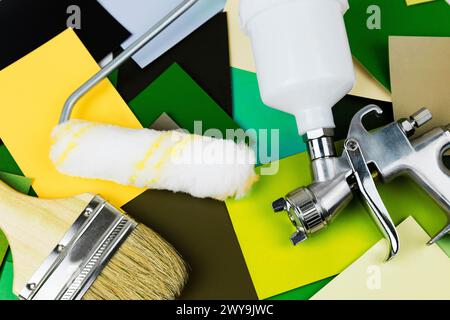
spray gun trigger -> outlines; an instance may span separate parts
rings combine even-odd
[[[399,238],[392,220],[376,188],[376,186],[359,144],[357,140],[350,138],[345,143],[345,153],[358,186],[358,189],[368,207],[372,217],[385,237],[389,242],[389,254],[387,260],[389,260],[396,256],[399,250]]]

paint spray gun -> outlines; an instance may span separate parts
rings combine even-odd
[[[290,239],[295,245],[301,243],[313,234],[325,228],[352,199],[356,193],[361,196],[375,222],[389,243],[388,260],[399,252],[399,238],[394,224],[376,188],[375,179],[388,182],[400,175],[408,174],[422,187],[449,213],[449,224],[429,242],[433,243],[450,232],[450,174],[442,161],[445,151],[450,149],[450,125],[445,128],[436,128],[419,137],[413,139],[416,128],[421,127],[432,118],[430,111],[424,108],[407,118],[390,124],[373,132],[368,132],[362,124],[364,118],[381,114],[382,110],[374,105],[369,105],[357,113],[352,120],[342,155],[338,156],[335,148],[333,130],[335,126],[331,108],[352,89],[355,80],[353,66],[343,16],[349,7],[347,0],[241,0],[240,12],[242,25],[252,42],[262,100],[269,106],[295,115],[299,131],[308,146],[314,180],[311,185],[299,188],[273,203],[273,207],[276,212],[286,211],[296,230]]]

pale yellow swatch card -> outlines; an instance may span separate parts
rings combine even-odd
[[[99,67],[73,31],[69,29],[15,63],[0,71],[0,137],[3,141],[25,175],[33,179],[33,188],[40,197],[49,198],[69,197],[86,192],[98,193],[117,206],[121,206],[139,195],[143,190],[131,187],[121,186],[114,183],[70,177],[57,172],[49,158],[52,130],[57,124],[64,103],[71,93],[98,71]],[[105,80],[85,96],[75,107],[73,118],[109,123],[126,127],[138,128],[142,126],[109,81]]]
[[[444,126],[450,123],[450,37],[410,37],[390,36],[389,41],[390,63],[390,72],[392,87],[392,94],[394,109],[394,114],[396,118],[407,117],[422,107],[428,107],[433,114],[433,120],[424,127],[419,129],[419,133],[427,131],[433,126]]]
[[[231,66],[237,68],[252,72],[255,72],[256,69],[253,57],[253,53],[250,39],[247,36],[242,30],[239,19],[239,0],[228,0],[225,8],[228,18],[230,53]],[[361,64],[354,59],[356,82],[354,87],[350,94],[367,98],[385,101],[391,101],[390,93],[384,88],[365,70]]]
[[[436,245],[427,246],[426,244],[429,239],[428,235],[414,219],[410,217],[400,224],[397,229],[401,240],[401,248],[398,256],[388,262],[384,262],[387,250],[386,242],[382,240],[375,245],[353,264],[344,271],[312,298],[314,300],[330,300],[339,299],[352,300],[356,299],[369,300],[423,300],[445,300],[450,299],[450,258]]]
[[[425,3],[434,1],[436,0],[406,0],[406,2],[408,6],[413,5]]]

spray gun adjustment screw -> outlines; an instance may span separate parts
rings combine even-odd
[[[280,198],[272,203],[272,207],[275,213],[276,211],[276,213],[286,210],[286,200],[284,198]]]
[[[418,128],[422,126],[432,119],[432,115],[430,111],[426,108],[423,108],[418,111],[410,116],[409,119],[403,119],[399,121],[401,127],[403,131],[406,135],[407,137],[411,137],[415,132],[416,128]]]
[[[409,117],[412,120],[415,127],[418,128],[422,126],[431,120],[433,119],[432,114],[429,109],[425,108],[421,108],[421,109]]]

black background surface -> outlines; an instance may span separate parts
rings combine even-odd
[[[71,5],[78,5],[81,10],[81,29],[75,31],[89,51],[98,62],[111,52],[120,47],[121,43],[129,37],[130,33],[124,28],[95,0],[0,0],[0,69],[4,68],[53,38],[67,28],[67,19],[72,15],[67,13],[67,8]]]

